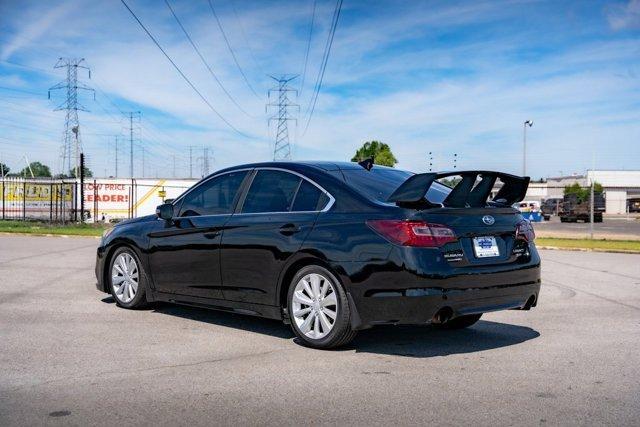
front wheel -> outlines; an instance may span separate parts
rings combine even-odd
[[[109,277],[108,277],[111,293],[118,306],[125,308],[141,308],[146,305],[145,286],[145,281],[146,277],[136,254],[129,247],[121,247],[113,254],[110,264]]]
[[[480,320],[482,313],[479,314],[465,315],[457,317],[446,322],[441,325],[439,325],[442,329],[446,329],[453,330],[466,328],[471,326]]]
[[[350,309],[346,293],[335,276],[323,267],[313,265],[302,268],[294,277],[290,285],[288,293],[288,311],[293,331],[303,344],[310,347],[324,349],[332,348],[344,345],[352,340],[357,333],[350,326]]]

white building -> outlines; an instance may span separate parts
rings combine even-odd
[[[586,175],[577,175],[557,177],[550,177],[544,182],[531,182],[527,193],[526,200],[541,200],[552,198],[562,198],[565,186],[576,183],[586,187],[593,181],[602,184],[605,195],[607,214],[622,214],[626,213],[627,209],[628,200],[640,198],[640,170],[631,171],[623,170],[595,170],[588,171]]]

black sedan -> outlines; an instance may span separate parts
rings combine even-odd
[[[98,290],[112,294],[119,307],[136,308],[157,300],[284,320],[305,345],[320,348],[338,347],[352,340],[358,330],[381,324],[432,324],[451,329],[467,327],[478,321],[484,312],[509,309],[529,309],[536,305],[540,286],[540,259],[534,244],[533,228],[511,205],[523,199],[530,179],[491,171],[416,174],[366,163],[302,162],[273,162],[230,167],[205,178],[174,200],[159,206],[155,215],[124,221],[105,233],[97,252],[96,274]]]

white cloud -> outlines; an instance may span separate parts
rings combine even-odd
[[[76,6],[73,2],[63,2],[47,11],[41,16],[32,20],[30,16],[22,21],[27,22],[18,34],[8,41],[0,53],[0,60],[7,60],[18,50],[26,48],[30,44],[36,42],[51,29],[54,25],[59,24],[61,20],[71,12]]]
[[[640,0],[629,0],[627,4],[611,6],[608,15],[609,23],[614,30],[631,29],[640,29]]]
[[[488,167],[517,172],[520,166],[522,121],[532,117],[536,124],[529,134],[531,168],[536,174],[556,173],[560,169],[589,167],[593,146],[609,167],[634,167],[631,159],[640,157],[637,141],[640,137],[638,68],[640,43],[636,37],[612,38],[594,31],[589,37],[580,38],[538,25],[545,20],[536,16],[536,2],[488,2],[431,4],[401,3],[394,7],[374,2],[369,9],[346,1],[316,112],[307,135],[298,138],[294,150],[296,158],[347,159],[363,141],[376,138],[391,144],[403,168],[425,170],[428,150],[436,153],[436,167],[450,169],[452,153],[459,153],[461,167]],[[255,118],[244,116],[222,93],[184,38],[163,4],[150,6],[141,1],[131,0],[129,4],[198,88],[229,121],[257,138],[248,140],[227,129],[185,83],[118,2],[100,3],[81,10],[64,11],[65,2],[43,13],[38,3],[29,14],[41,13],[45,30],[25,29],[18,40],[33,39],[38,43],[14,44],[17,37],[2,50],[30,65],[43,68],[42,50],[66,56],[84,56],[93,69],[94,81],[126,111],[143,109],[143,139],[150,161],[161,171],[171,171],[174,154],[180,173],[188,169],[188,146],[213,146],[218,167],[270,158],[270,140],[267,135],[263,98],[255,99],[240,77],[205,3],[171,0],[179,16],[226,87]],[[216,2],[225,29],[251,82],[263,93],[272,83],[263,72],[290,72],[302,69],[309,10],[295,3],[247,4],[237,2],[238,12],[259,64],[253,62],[229,4]],[[117,123],[88,98],[82,102],[93,111],[81,114],[85,143],[97,171],[112,170],[112,152],[107,135],[122,132],[125,123]],[[21,105],[36,116],[20,115],[21,123],[43,129],[27,136],[34,140],[45,138],[54,142],[37,150],[56,160],[60,134],[51,135],[45,128],[62,131],[62,113],[50,113],[56,102],[39,102]],[[331,3],[319,7],[311,54],[298,131],[304,127],[304,114],[321,55],[332,10]],[[43,92],[64,76],[48,74],[37,90]],[[524,19],[521,8],[527,7],[532,21],[515,29],[511,21]],[[7,84],[23,87],[12,71],[1,76]],[[120,114],[98,93],[99,100],[115,115]],[[78,25],[66,26],[54,25],[61,17]],[[13,129],[11,135],[23,138],[26,132]],[[33,149],[36,145],[26,145],[19,149]]]

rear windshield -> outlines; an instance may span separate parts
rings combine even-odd
[[[413,174],[407,171],[389,168],[384,168],[375,166],[369,171],[362,169],[343,169],[342,172],[347,183],[369,198],[377,201],[386,202],[392,193]],[[435,181],[427,193],[427,200],[433,203],[442,203],[451,190],[451,189]]]

